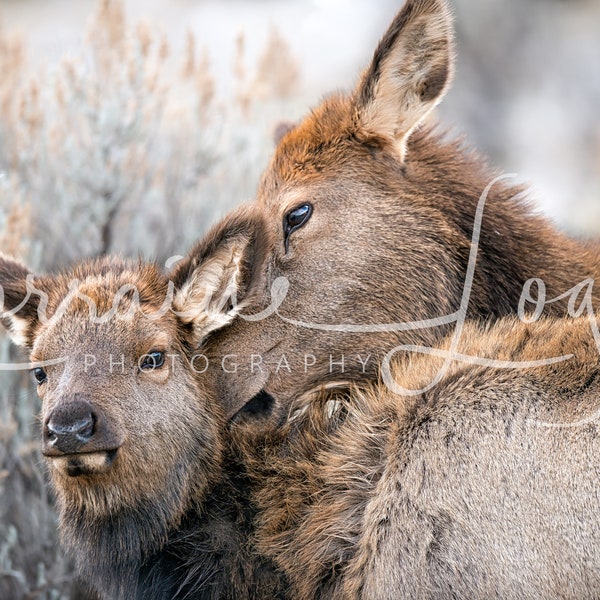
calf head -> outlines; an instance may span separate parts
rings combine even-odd
[[[60,509],[62,537],[86,575],[105,589],[109,581],[117,582],[108,597],[126,597],[127,584],[145,558],[160,548],[169,532],[177,528],[185,514],[201,505],[209,485],[219,479],[223,446],[220,431],[225,420],[212,392],[203,384],[194,363],[194,350],[210,330],[227,324],[250,296],[253,265],[263,263],[261,240],[267,239],[256,219],[242,211],[231,217],[221,236],[208,239],[201,262],[190,263],[188,273],[175,285],[156,266],[110,258],[88,261],[58,275],[33,276],[26,267],[9,258],[0,256],[0,282],[4,300],[0,315],[14,341],[27,349],[41,402],[42,447]]]

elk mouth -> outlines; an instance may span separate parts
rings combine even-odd
[[[52,455],[44,453],[53,468],[66,475],[73,478],[84,476],[97,475],[108,472],[113,465],[118,453],[118,448],[113,449],[69,454],[56,454]]]

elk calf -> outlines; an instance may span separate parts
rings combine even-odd
[[[0,256],[0,284],[4,295],[0,314],[15,342],[28,349],[42,404],[42,447],[57,500],[62,543],[74,558],[81,576],[107,600],[198,598],[279,598],[282,594],[280,578],[266,561],[248,551],[252,512],[246,497],[245,481],[229,455],[223,437],[224,418],[214,391],[203,386],[193,362],[194,350],[210,329],[225,325],[253,292],[248,286],[255,267],[264,257],[266,234],[259,220],[243,212],[229,218],[229,225],[204,243],[205,258],[175,285],[154,265],[107,259],[85,262],[59,275],[34,276],[19,262]],[[239,305],[228,308],[232,285],[237,289]],[[224,463],[230,468],[228,478],[223,477]]]

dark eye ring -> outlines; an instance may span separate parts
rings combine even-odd
[[[47,378],[47,376],[46,372],[43,368],[39,367],[32,369],[32,371],[35,381],[40,385],[46,382]]]
[[[290,211],[285,215],[283,224],[285,253],[287,253],[289,246],[289,236],[295,231],[304,225],[305,225],[312,215],[313,209],[312,205],[307,203],[299,206]]]
[[[163,366],[165,361],[165,353],[161,351],[152,351],[140,357],[138,363],[140,371],[152,371],[159,368]]]

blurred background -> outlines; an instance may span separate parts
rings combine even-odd
[[[36,270],[49,270],[77,258],[112,252],[163,259],[182,252],[232,206],[252,198],[261,172],[273,150],[273,132],[280,122],[297,120],[328,91],[352,88],[389,22],[403,3],[399,0],[127,0],[0,0],[0,251],[20,257]],[[461,134],[493,164],[529,183],[533,200],[559,227],[583,238],[600,232],[600,0],[455,0],[458,66],[455,82],[439,112],[443,126]],[[71,598],[71,568],[57,546],[55,518],[40,462],[35,420],[38,404],[27,374],[0,372],[0,600]],[[5,338],[0,338],[0,363],[19,357]]]

